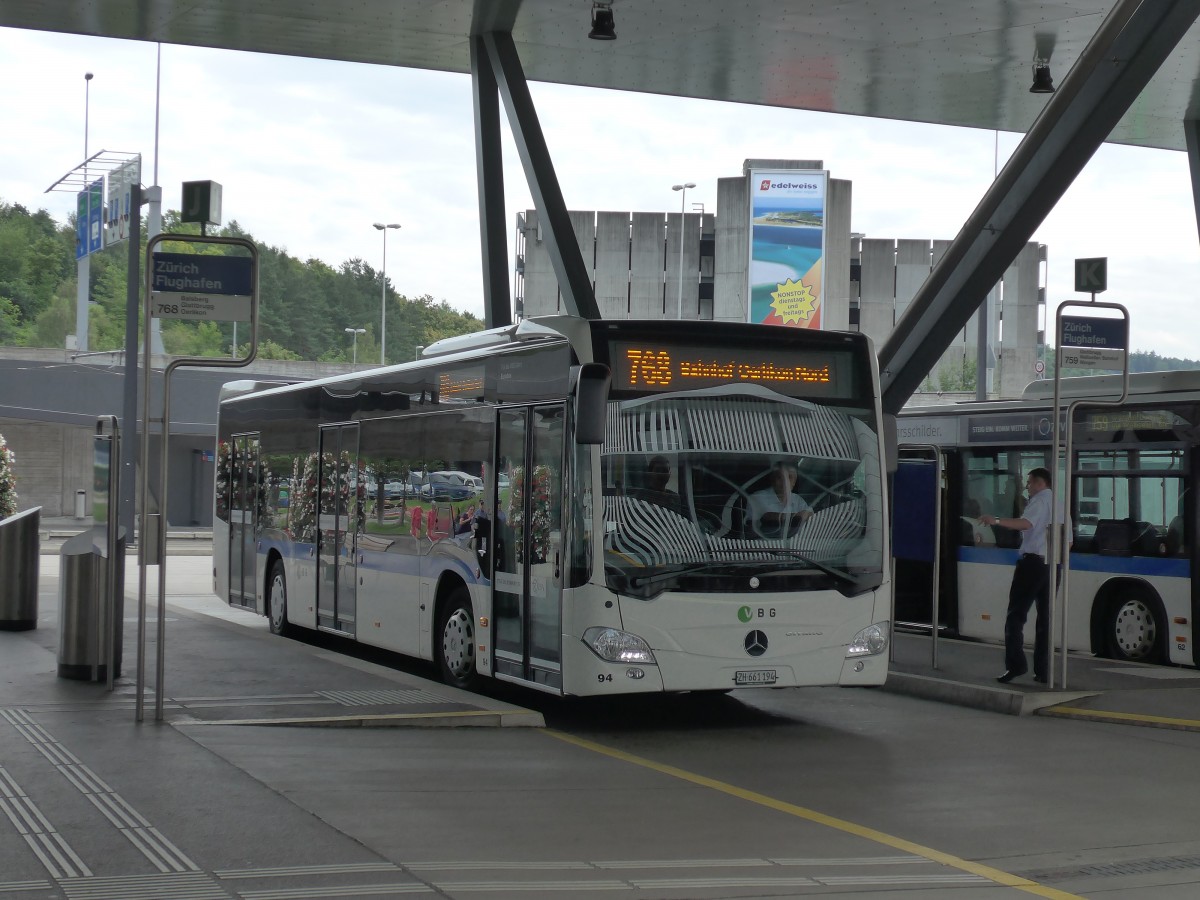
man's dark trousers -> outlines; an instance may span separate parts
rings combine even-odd
[[[1023,630],[1031,607],[1036,601],[1037,617],[1035,632],[1034,670],[1037,677],[1045,678],[1048,671],[1049,567],[1041,557],[1034,554],[1023,554],[1018,559],[1010,588],[1008,607],[1005,624],[1005,665],[1008,672],[1023,673],[1028,668],[1025,656]]]

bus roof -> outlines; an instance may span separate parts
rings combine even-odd
[[[1129,394],[1176,393],[1200,391],[1200,370],[1176,370],[1130,374]],[[1122,375],[1109,375],[1070,377],[1061,380],[1061,396],[1067,398],[1090,397],[1116,397],[1120,395]],[[1054,384],[1052,378],[1031,382],[1023,392],[1022,399],[1053,400]]]

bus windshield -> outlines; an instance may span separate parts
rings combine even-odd
[[[834,589],[851,596],[877,587],[882,583],[883,500],[877,437],[872,410],[824,405],[782,396],[758,385],[728,386],[610,402],[607,438],[601,455],[606,583],[619,593],[648,599],[668,590],[714,592]]]

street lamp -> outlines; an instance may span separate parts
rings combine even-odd
[[[681,214],[679,252],[679,277],[677,311],[677,317],[682,320],[683,269],[684,263],[684,220],[686,205],[686,190],[697,187],[695,183],[673,184],[672,191],[681,191]]]
[[[381,347],[380,366],[385,365],[386,347],[386,261],[387,229],[400,229],[402,225],[394,223],[387,224],[379,223],[373,223],[373,227],[383,233],[383,253],[381,299],[381,330],[380,339]]]
[[[85,126],[84,155],[85,165],[88,158],[88,137],[89,121],[90,99],[90,82],[94,76],[92,72],[85,72]],[[86,169],[85,171],[85,188],[86,186]]]
[[[352,357],[352,368],[356,367],[357,336],[361,334],[365,334],[366,330],[365,328],[355,328],[347,327],[343,330],[349,334],[353,334]]]

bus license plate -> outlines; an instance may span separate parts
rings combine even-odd
[[[765,685],[776,684],[777,676],[776,670],[744,670],[735,672],[735,685]]]

